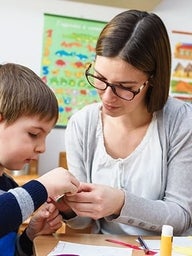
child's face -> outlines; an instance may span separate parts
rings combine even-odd
[[[45,151],[45,141],[46,137],[53,127],[55,119],[51,121],[39,120],[38,116],[27,117],[26,116],[20,117],[17,121],[10,125],[6,127],[6,122],[2,120],[0,122],[0,167],[4,167],[11,170],[17,170],[22,169],[25,164],[31,162],[29,161],[33,159],[37,159],[38,155]]]

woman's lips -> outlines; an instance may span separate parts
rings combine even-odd
[[[118,107],[112,105],[104,104],[103,105],[105,109],[106,107],[106,109],[111,111],[112,110],[116,110]]]

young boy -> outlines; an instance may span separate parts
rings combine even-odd
[[[57,168],[30,182],[21,187],[17,187],[17,185],[12,178],[8,177],[4,172],[4,168],[11,170],[18,169],[22,169],[24,165],[32,160],[37,158],[39,154],[45,152],[45,141],[46,137],[54,126],[58,117],[58,105],[56,97],[50,88],[30,69],[21,65],[8,63],[4,65],[0,65],[0,255],[12,256],[16,254],[15,246],[17,238],[17,232],[21,223],[25,220],[45,202],[49,197],[53,198],[64,193],[71,194],[75,194],[78,189],[79,183],[75,177],[70,174],[70,172],[62,168]],[[32,239],[39,233],[48,232],[57,227],[60,220],[58,216],[58,211],[50,204],[46,204],[43,209],[34,215],[28,227],[20,237],[17,243],[17,247],[18,255],[32,255]]]

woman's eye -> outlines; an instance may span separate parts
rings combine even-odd
[[[128,86],[120,84],[120,86],[127,90],[132,91],[134,91],[134,86],[132,86],[128,85]]]

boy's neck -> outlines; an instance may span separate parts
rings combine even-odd
[[[0,176],[2,176],[4,172],[4,168],[2,167],[0,167]]]

